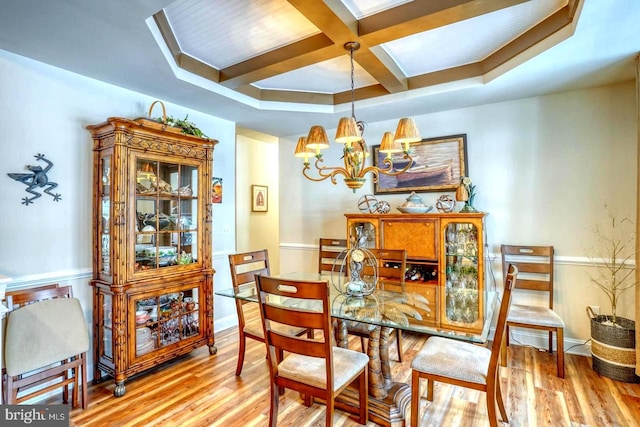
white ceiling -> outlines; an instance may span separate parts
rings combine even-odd
[[[313,123],[332,128],[351,106],[346,101],[335,102],[334,94],[349,91],[349,53],[329,54],[326,60],[315,60],[303,67],[279,67],[285,70],[251,82],[241,89],[216,82],[215,74],[262,55],[274,54],[281,47],[327,34],[337,46],[341,34],[358,20],[374,16],[388,16],[406,3],[433,5],[461,4],[472,9],[485,3],[481,0],[415,0],[326,0],[318,5],[342,12],[339,18],[323,27],[323,17],[301,12],[312,0],[153,0],[22,0],[18,2],[3,0],[0,18],[0,48],[32,59],[236,122],[242,126],[278,136],[304,134]],[[369,122],[601,85],[633,79],[635,56],[640,50],[640,0],[579,0],[575,32],[570,25],[501,65],[472,78],[446,79],[438,84],[416,84],[441,70],[481,62],[567,4],[567,0],[492,0],[508,7],[435,28],[366,47],[355,53],[355,88],[379,88],[376,96],[366,96],[356,102],[356,118]],[[373,74],[378,75],[363,58],[369,52],[383,63],[405,88],[386,91]],[[187,70],[176,62],[176,49],[213,73],[214,78],[206,79]],[[157,19],[159,13],[166,17],[176,45],[169,44]],[[281,92],[290,94],[290,99],[264,96]],[[345,26],[334,30],[336,22]]]

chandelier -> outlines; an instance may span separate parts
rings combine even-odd
[[[412,118],[400,118],[395,134],[391,132],[385,132],[380,145],[379,151],[386,154],[382,167],[370,165],[365,167],[365,161],[369,153],[365,142],[362,136],[364,129],[364,123],[355,119],[354,68],[353,54],[360,48],[359,42],[346,42],[344,48],[350,52],[351,78],[351,117],[343,117],[339,121],[334,142],[343,144],[343,166],[321,166],[324,160],[321,151],[329,147],[329,141],[324,127],[317,125],[311,127],[307,137],[299,137],[294,156],[304,158],[303,176],[312,181],[322,181],[328,179],[335,185],[337,175],[343,175],[346,186],[354,191],[362,187],[366,180],[365,175],[370,172],[374,183],[378,182],[379,174],[394,176],[407,171],[413,164],[413,160],[409,153],[409,145],[422,139]],[[395,153],[404,153],[403,160],[407,162],[402,168],[398,169],[394,166],[391,155]],[[315,167],[317,176],[310,176],[311,165],[309,160],[311,157],[315,157]]]

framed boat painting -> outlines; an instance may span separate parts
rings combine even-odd
[[[466,140],[466,134],[448,136],[424,139],[410,145],[410,154],[413,159],[413,164],[407,171],[395,176],[379,174],[378,182],[374,183],[374,194],[422,192],[455,191],[460,184],[461,178],[468,175]],[[400,170],[408,165],[408,160],[404,159],[404,153],[391,154],[395,170]],[[379,144],[373,147],[373,164],[384,168],[385,154],[379,152]]]

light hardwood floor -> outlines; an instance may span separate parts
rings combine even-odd
[[[269,404],[268,371],[263,344],[248,340],[245,364],[241,377],[234,376],[237,353],[237,330],[229,329],[216,335],[217,355],[210,356],[206,347],[195,350],[190,354],[130,380],[126,384],[126,394],[118,399],[113,396],[114,383],[110,380],[89,387],[89,409],[72,411],[72,421],[78,426],[265,426],[268,422]],[[591,369],[589,357],[566,355],[566,380],[555,377],[555,357],[531,348],[510,347],[509,367],[501,369],[501,384],[511,426],[640,426],[640,384],[625,384],[601,377]],[[485,394],[436,382],[434,402],[426,402],[426,381],[422,386],[421,411],[421,426],[487,426]],[[281,401],[278,426],[324,426],[325,412],[322,404],[304,407],[297,393],[287,390]],[[410,382],[410,363],[426,337],[406,332],[404,336],[405,363],[391,362],[395,380]],[[358,426],[344,413],[338,410],[334,417],[334,426]],[[352,341],[353,348],[360,348],[356,341]],[[56,403],[57,396],[48,402]],[[390,357],[395,360],[395,349]]]

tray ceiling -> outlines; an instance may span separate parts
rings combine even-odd
[[[347,41],[358,41],[362,47],[354,53],[356,100],[373,99],[391,95],[474,78],[488,81],[538,53],[571,36],[577,20],[578,0],[424,0],[420,1],[374,0],[177,0],[152,16],[162,37],[157,39],[170,53],[169,59],[184,71],[231,90],[226,92],[232,98],[253,100],[326,105],[335,105],[351,101],[349,52],[342,47]]]
[[[80,0],[22,0],[4,3],[0,19],[0,58],[13,54],[39,62],[158,99],[235,122],[239,126],[279,137],[303,134],[312,123],[332,128],[350,107],[349,61],[343,43],[355,39],[364,46],[355,55],[356,114],[359,119],[370,123],[618,83],[635,79],[635,58],[640,50],[640,2],[636,0],[561,0],[424,0],[420,1],[356,0],[233,0],[111,0],[107,2]],[[146,114],[148,105],[140,105],[140,114]]]

